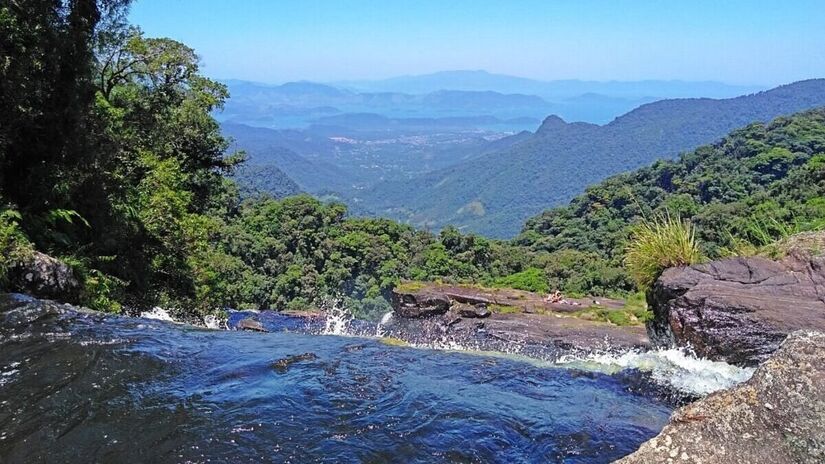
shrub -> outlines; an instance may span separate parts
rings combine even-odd
[[[666,268],[694,264],[704,259],[695,236],[695,229],[692,224],[668,212],[655,217],[651,220],[645,219],[639,224],[633,228],[630,242],[626,249],[625,262],[628,272],[642,290],[648,290]]]
[[[541,293],[548,293],[549,287],[547,276],[543,270],[536,268],[529,268],[520,272],[496,279],[492,282],[494,287],[505,287],[534,292]]]

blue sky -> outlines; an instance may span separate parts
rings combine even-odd
[[[638,80],[643,79],[715,80],[743,84],[773,85],[811,77],[825,77],[825,0],[473,0],[135,0],[129,17],[150,36],[174,38],[193,47],[202,58],[206,75],[218,78],[235,78],[275,83],[303,79],[321,81],[385,77],[458,69],[477,69],[540,79]]]

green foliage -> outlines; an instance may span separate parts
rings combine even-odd
[[[514,306],[493,304],[494,305],[487,306],[489,310],[494,313],[505,314],[515,314],[523,312],[520,308]]]
[[[20,213],[14,210],[6,208],[0,208],[0,289],[6,284],[7,274],[10,268],[16,264],[28,258],[33,251],[31,244],[23,232],[19,224],[22,219]]]
[[[711,258],[737,253],[754,254],[767,243],[782,238],[790,232],[820,229],[825,224],[825,109],[817,109],[792,116],[779,118],[768,124],[753,124],[735,131],[716,145],[702,147],[673,161],[659,161],[646,168],[613,177],[590,187],[567,206],[549,210],[527,222],[522,233],[514,242],[529,247],[535,252],[547,251],[557,259],[565,260],[568,265],[547,269],[552,283],[553,274],[561,274],[569,285],[588,272],[564,273],[577,260],[565,258],[564,254],[574,252],[587,257],[587,261],[616,273],[616,279],[605,283],[610,291],[626,292],[631,289],[623,258],[633,226],[648,217],[670,213],[691,221],[703,253]]]
[[[495,279],[492,283],[494,287],[505,287],[534,292],[541,293],[547,293],[550,289],[547,277],[545,273],[542,269],[534,268],[529,268],[523,271]]]
[[[694,227],[689,222],[683,221],[680,217],[667,214],[657,216],[650,220],[645,219],[633,229],[631,240],[626,251],[625,262],[629,273],[636,282],[639,288],[648,290],[664,270],[670,267],[689,265],[701,261],[703,257],[696,239]]]
[[[793,224],[804,230],[825,225],[825,113],[819,110],[738,130],[720,143],[595,185],[565,208],[551,210],[531,221],[515,242],[494,241],[446,227],[437,236],[390,220],[348,217],[345,206],[300,195],[278,200],[242,192],[228,179],[244,154],[231,153],[212,114],[229,97],[225,86],[202,76],[193,49],[173,40],[150,38],[125,22],[127,0],[68,1],[30,0],[0,6],[0,83],[0,196],[15,208],[0,209],[0,284],[9,266],[35,249],[78,263],[85,283],[84,303],[95,308],[113,312],[162,305],[186,315],[201,315],[227,308],[309,309],[331,297],[342,298],[360,315],[374,318],[385,312],[390,290],[402,280],[439,280],[449,283],[493,283],[542,292],[556,288],[568,294],[607,295],[632,291],[630,277],[621,267],[626,238],[641,216],[669,210],[691,220],[706,253],[715,256],[738,240],[754,243],[784,235],[775,224]],[[616,165],[593,163],[597,170],[575,173],[545,165],[547,142],[561,126],[550,119],[535,137],[508,145],[520,156],[495,158],[508,165],[476,175],[463,170],[438,186],[458,190],[459,194],[438,197],[486,214],[460,213],[487,226],[500,219],[500,210],[516,216],[570,196],[576,186],[615,171]],[[641,229],[628,262],[633,273],[647,283],[664,265],[691,261],[695,251],[684,235],[656,241],[661,229]],[[541,165],[543,173],[569,172],[561,182],[533,176],[542,187],[525,196],[522,188],[483,198],[465,180],[484,182],[488,173],[500,176]],[[647,119],[636,114],[621,121],[631,135],[619,149],[623,153],[641,153],[645,159],[675,152],[686,140],[664,145],[640,134],[649,134]],[[577,137],[564,143],[564,155],[551,158],[568,165],[611,141],[602,137]],[[297,186],[276,170],[252,168],[252,175],[279,179],[275,195],[296,193]],[[711,128],[698,135],[704,141],[730,125],[730,119],[700,118]],[[310,171],[319,183],[340,181],[337,172]],[[676,117],[669,134],[691,134]],[[772,218],[769,226],[747,227],[752,218]],[[776,111],[775,104],[772,108],[749,113],[754,119]],[[514,192],[520,198],[517,207],[507,203]],[[800,103],[790,94],[791,107]]]
[[[403,181],[386,182],[358,195],[367,208],[422,227],[440,228],[450,224],[492,237],[513,237],[526,220],[549,207],[580,202],[575,198],[586,188],[597,196],[589,213],[600,217],[571,216],[570,220],[608,222],[613,219],[611,211],[634,205],[633,197],[612,188],[617,182],[602,182],[609,176],[646,166],[660,159],[676,157],[683,152],[720,139],[743,124],[754,121],[764,121],[825,105],[825,78],[799,82],[751,95],[723,100],[693,99],[664,100],[644,105],[602,126],[578,122],[566,123],[556,116],[549,116],[535,133],[504,150],[475,156],[460,164]],[[643,170],[660,175],[657,179],[645,179],[641,186],[628,185],[642,204],[659,194],[660,190],[645,190],[658,184],[664,189],[690,193],[702,203],[725,197],[731,199],[745,192],[747,185],[726,176],[720,177],[708,166],[698,166],[703,183],[691,186],[691,166],[682,167],[668,161],[654,164],[666,169]],[[762,159],[751,166],[737,155],[724,164],[723,172],[751,170],[751,175],[763,183],[782,177],[809,156],[810,141],[799,137],[800,145],[777,146],[778,140],[754,138],[752,144],[732,147],[731,151],[762,153]],[[484,215],[468,214],[467,204],[484,211]],[[688,218],[687,211],[672,209]],[[788,134],[791,139],[808,134]],[[774,147],[788,150],[771,152]],[[594,240],[592,246],[603,246]]]
[[[122,297],[122,291],[126,283],[116,278],[106,275],[96,270],[89,270],[83,277],[84,285],[84,289],[81,302],[83,305],[96,310],[113,313],[120,313],[123,308],[118,299]]]
[[[596,253],[567,249],[562,249],[541,256],[540,261],[544,263],[544,269],[548,279],[548,287],[552,290],[558,290],[569,296],[582,297],[587,295],[604,296],[615,294],[623,294],[634,290],[634,284],[622,267],[613,264]]]

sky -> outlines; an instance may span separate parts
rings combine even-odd
[[[749,85],[775,85],[812,77],[825,77],[825,0],[345,0],[134,0],[129,19],[151,37],[169,37],[193,47],[202,59],[204,74],[214,78],[232,78],[273,83],[300,80],[328,82],[358,79],[375,79],[448,70],[471,69],[540,79],[629,80],[654,79],[710,80]]]

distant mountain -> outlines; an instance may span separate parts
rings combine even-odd
[[[317,118],[311,127],[317,131],[328,131],[324,126],[336,128],[330,133],[345,133],[349,130],[372,132],[380,131],[429,132],[438,131],[461,130],[471,130],[477,128],[497,128],[503,131],[517,129],[526,126],[537,126],[542,122],[538,119],[525,117],[519,118],[503,119],[492,116],[458,116],[434,118],[391,118],[373,113],[345,113]]]
[[[230,97],[223,110],[214,114],[219,121],[273,128],[307,128],[322,117],[346,113],[371,113],[390,118],[433,118],[485,116],[514,120],[520,118],[539,119],[549,114],[556,114],[569,121],[584,121],[602,124],[642,104],[665,98],[703,97],[725,98],[761,90],[757,87],[731,85],[715,82],[658,81],[654,80],[627,82],[610,81],[604,82],[572,80],[544,81],[489,73],[484,71],[447,71],[428,75],[400,77],[377,81],[346,82],[330,84],[302,81],[275,85],[236,80],[223,81],[229,86]],[[520,130],[535,128],[532,124],[516,127]]]
[[[317,124],[303,130],[262,128],[230,123],[222,123],[222,133],[231,139],[231,150],[245,150],[249,159],[236,177],[245,195],[264,190],[275,196],[295,190],[288,184],[293,181],[300,190],[324,198],[339,198],[347,201],[351,212],[370,212],[360,207],[360,193],[380,182],[392,180],[402,181],[422,172],[434,171],[493,152],[503,150],[532,136],[532,132],[524,131],[513,134],[496,130],[479,130],[472,127],[481,123],[478,119],[490,119],[484,123],[498,125],[507,123],[492,117],[457,117],[438,119],[415,118],[405,119],[393,119],[373,114],[343,114],[325,121],[326,125]],[[537,127],[540,121],[535,120],[532,124]],[[271,179],[273,185],[267,185],[267,179]]]
[[[615,98],[668,98],[701,97],[722,98],[745,94],[764,89],[757,86],[742,86],[710,81],[647,80],[639,81],[597,81],[565,80],[545,81],[492,73],[481,70],[460,70],[439,72],[422,75],[396,77],[382,80],[338,82],[333,85],[352,89],[361,92],[372,92],[376,91],[421,94],[433,92],[444,89],[470,91],[493,91],[501,93],[517,93],[537,95],[549,100],[564,99],[588,93],[596,93]]]
[[[310,82],[292,82],[277,86],[241,81],[231,80],[226,82],[230,91],[230,97],[223,110],[214,114],[219,121],[273,128],[305,128],[317,123],[319,119],[340,114],[375,114],[387,118],[424,118],[433,119],[453,117],[491,117],[504,120],[522,118],[530,119],[520,129],[533,128],[536,120],[551,112],[563,110],[537,96],[515,93],[508,94],[491,91],[442,90],[420,95],[415,95],[396,92],[358,92]]]
[[[404,182],[385,182],[362,194],[362,205],[378,214],[391,216],[417,225],[438,228],[448,224],[494,237],[511,237],[517,233],[526,219],[547,208],[566,203],[587,186],[614,174],[638,168],[660,158],[672,158],[679,153],[716,140],[735,128],[756,121],[768,121],[775,117],[825,105],[825,78],[799,82],[759,93],[730,99],[688,99],[666,100],[644,105],[603,126],[584,123],[567,123],[557,116],[548,117],[534,135],[505,150],[484,155],[437,172],[427,173]]]
[[[345,190],[351,187],[353,176],[345,173],[339,168],[322,160],[312,160],[298,154],[297,150],[308,152],[319,150],[331,150],[332,142],[322,137],[315,139],[297,131],[278,131],[235,124],[222,124],[222,133],[235,140],[237,145],[233,148],[243,149],[250,156],[246,164],[250,171],[253,183],[248,187],[263,190],[268,190],[267,186],[258,183],[254,176],[261,172],[262,167],[275,166],[299,186],[300,191],[313,192],[324,190]],[[284,181],[278,179],[279,183]]]

